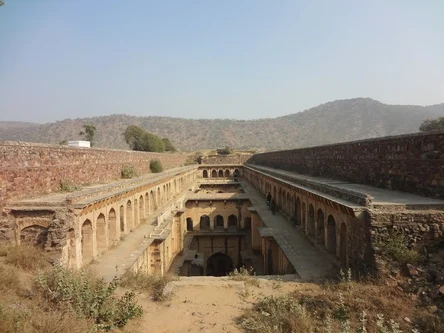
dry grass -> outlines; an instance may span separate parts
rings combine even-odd
[[[44,269],[50,267],[50,260],[48,256],[40,249],[32,246],[9,246],[5,247],[0,251],[0,255],[4,255],[4,263],[29,271],[34,271],[38,269]]]
[[[412,328],[417,328],[420,333],[444,332],[444,320],[436,315],[432,315],[418,303],[396,288],[369,282],[362,282],[346,281],[348,282],[330,283],[317,287],[303,285],[291,294],[275,297],[265,297],[259,298],[253,309],[245,312],[239,319],[239,325],[248,332],[280,332],[284,333],[297,332],[366,332],[361,329],[366,328],[367,332],[398,332],[390,328],[389,320],[394,320],[403,332],[412,332]],[[386,320],[381,321],[381,314]],[[406,317],[410,319],[411,323],[405,320]],[[386,331],[380,328],[386,326]]]
[[[253,286],[258,287],[261,285],[260,284],[254,273],[254,271],[252,267],[248,269],[244,267],[239,268],[241,269],[236,269],[228,274],[229,277],[233,280],[238,281],[242,281],[244,282],[246,286]]]
[[[125,288],[130,288],[136,290],[145,292],[151,295],[154,301],[158,301],[160,302],[165,300],[165,297],[163,295],[163,291],[168,282],[173,281],[178,279],[178,276],[168,275],[163,276],[155,275],[149,275],[141,273],[133,273],[129,272],[121,278],[120,285]]]

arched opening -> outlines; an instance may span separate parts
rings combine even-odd
[[[245,217],[244,220],[244,228],[247,230],[251,230],[251,217]]]
[[[223,171],[224,170],[219,170],[218,175],[218,177],[223,177],[224,176]]]
[[[237,169],[235,169],[233,173],[234,178],[235,177],[239,177],[240,175],[240,171]]]
[[[84,222],[81,229],[81,243],[82,257],[82,261],[83,265],[85,265],[91,261],[94,257],[94,253],[93,248],[94,245],[93,240],[93,232],[92,225],[91,221],[87,219]]]
[[[200,230],[210,230],[210,220],[209,216],[205,215],[202,215],[200,218]]]
[[[162,201],[161,196],[161,192],[160,188],[157,188],[157,196],[156,194],[157,205],[156,205],[158,209],[161,205]]]
[[[227,168],[227,170],[225,170],[225,177],[230,177],[230,172]]]
[[[106,223],[104,214],[101,213],[98,217],[97,219],[96,228],[96,234],[97,248],[98,256],[107,250],[107,236]]]
[[[132,204],[130,200],[128,200],[126,210],[126,224],[127,228],[133,229],[133,215]]]
[[[302,204],[301,225],[301,227],[302,231],[306,233],[307,232],[306,227],[306,205],[304,201]]]
[[[117,243],[117,221],[115,209],[111,208],[108,215],[108,231],[110,243],[111,244]]]
[[[295,219],[297,224],[301,224],[301,202],[299,196],[296,200],[295,211]]]
[[[332,215],[329,215],[327,221],[327,251],[331,253],[336,254],[336,224],[335,220]]]
[[[348,263],[347,244],[347,227],[345,223],[341,223],[340,236],[340,263],[342,267],[346,268],[348,267]]]
[[[208,171],[207,170],[203,170],[203,178],[208,178]]]
[[[190,218],[188,218],[186,219],[187,223],[187,231],[193,231],[193,220]]]
[[[144,211],[145,211],[144,204],[144,199],[142,195],[139,198],[139,218],[137,222],[137,225],[144,222],[145,218]]]
[[[67,257],[68,260],[67,265],[68,268],[76,268],[76,247],[75,230],[72,228],[70,228],[67,233],[67,248],[68,252]]]
[[[228,216],[228,229],[235,230],[237,230],[238,224],[238,219],[236,215],[232,214]]]
[[[32,225],[22,229],[20,232],[20,244],[23,245],[29,245],[44,248],[46,244],[48,235],[48,229],[44,227],[37,225]]]
[[[124,233],[125,231],[125,222],[124,211],[124,207],[122,204],[120,207],[120,229],[121,233]]]
[[[148,216],[150,213],[150,206],[149,208],[150,202],[148,192],[146,192],[145,195],[145,217],[149,217]]]
[[[324,215],[323,211],[319,208],[317,212],[317,236],[316,236],[318,243],[323,244],[325,244],[325,236],[324,219]]]
[[[215,170],[213,170],[211,174],[212,178],[216,178],[217,176],[217,171]]]
[[[150,199],[151,205],[150,207],[151,211],[150,209],[150,214],[155,210],[157,209],[157,205],[155,199],[155,195],[152,189],[150,192]]]
[[[308,216],[308,226],[307,224],[308,229],[307,232],[308,236],[313,237],[315,237],[315,219],[314,208],[312,204],[309,205]]]
[[[233,271],[233,262],[231,258],[227,255],[220,252],[217,252],[208,258],[207,263],[207,267],[206,272],[208,276],[225,276],[232,271]]]
[[[215,224],[215,229],[219,230],[223,230],[224,228],[224,220],[222,216],[221,215],[217,215],[216,217],[215,215],[214,226]]]

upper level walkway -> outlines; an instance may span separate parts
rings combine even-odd
[[[444,209],[444,201],[442,200],[421,196],[405,192],[396,191],[360,184],[320,177],[316,177],[257,165],[247,165],[247,167],[272,176],[292,184],[297,187],[303,187],[314,193],[319,192],[324,196],[331,196],[333,200],[340,201],[348,206],[357,208],[361,206],[373,207],[377,208],[399,206],[409,209],[420,209],[424,208],[429,209]]]

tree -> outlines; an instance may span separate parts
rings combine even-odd
[[[0,7],[4,5],[4,1],[0,0]]]
[[[161,138],[151,133],[145,131],[141,128],[135,125],[131,125],[127,127],[124,133],[125,140],[129,145],[132,150],[140,151],[159,152],[165,152],[165,145]]]
[[[165,151],[170,152],[175,152],[176,150],[176,149],[172,144],[168,138],[163,138],[162,140],[164,144],[165,148]]]
[[[86,125],[86,124],[82,126],[84,130],[79,132],[79,135],[83,135],[85,138],[85,140],[90,141],[92,147],[93,143],[93,141],[96,129],[96,127],[92,125]]]
[[[436,131],[444,131],[444,117],[438,117],[440,118],[432,119],[428,119],[422,122],[419,129],[421,132]]]

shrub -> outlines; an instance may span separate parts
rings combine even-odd
[[[72,192],[76,191],[81,190],[81,187],[77,185],[76,185],[71,182],[67,180],[61,180],[60,183],[60,190],[63,192]]]
[[[39,275],[36,280],[36,288],[43,296],[47,300],[60,309],[67,308],[75,312],[79,318],[89,319],[93,321],[98,329],[109,330],[115,327],[122,327],[132,318],[137,317],[142,315],[142,308],[136,304],[135,293],[131,291],[126,292],[122,297],[118,298],[114,295],[117,285],[117,280],[107,283],[103,279],[97,279],[84,272],[73,272],[60,267],[54,267],[53,269],[45,273]]]
[[[403,234],[399,233],[391,233],[388,238],[383,241],[378,242],[376,246],[380,247],[383,253],[392,259],[400,263],[401,265],[409,263],[412,264],[416,264],[420,262],[424,259],[422,254],[416,250],[408,248],[408,242],[406,238]]]
[[[239,270],[235,269],[227,275],[233,280],[238,281],[244,281],[246,285],[247,284],[252,285],[259,287],[259,282],[256,277],[254,273],[253,268],[248,269],[242,266]]]
[[[121,178],[126,179],[130,179],[138,176],[138,172],[137,171],[134,167],[130,166],[128,167],[123,167],[121,170]]]
[[[170,275],[159,276],[161,275],[150,275],[142,273],[137,273],[127,272],[122,278],[120,282],[121,286],[149,293],[152,297],[154,301],[164,301],[163,291],[168,282],[176,280],[178,278]]]
[[[163,171],[163,167],[161,161],[157,159],[155,159],[150,161],[150,169],[152,173],[158,173]]]

